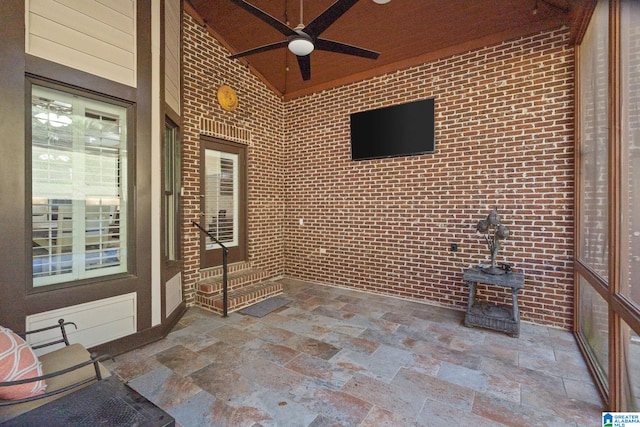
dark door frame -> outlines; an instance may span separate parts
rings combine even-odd
[[[246,165],[247,161],[246,145],[211,137],[201,134],[200,143],[200,213],[200,225],[207,230],[208,226],[206,219],[203,215],[204,211],[205,195],[204,191],[205,179],[205,153],[206,149],[235,154],[238,156],[238,187],[239,191],[238,200],[238,245],[229,247],[229,254],[228,259],[229,263],[233,263],[245,261],[247,257],[247,169]],[[200,268],[210,268],[222,265],[222,249],[206,250],[206,243],[207,239],[203,235],[200,241]]]

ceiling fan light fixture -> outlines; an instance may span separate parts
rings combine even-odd
[[[392,0],[372,0],[375,2],[373,3],[380,4],[385,4],[390,2]]]
[[[288,44],[288,49],[294,54],[298,56],[305,56],[310,54],[314,49],[314,45],[311,40],[303,37],[295,37],[290,40]]]

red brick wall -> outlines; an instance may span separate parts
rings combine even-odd
[[[226,58],[229,52],[186,12],[183,23],[183,70],[184,74],[183,91],[184,102],[183,121],[183,178],[185,193],[183,200],[184,238],[183,242],[184,274],[183,283],[184,297],[188,304],[193,304],[197,280],[208,273],[200,271],[199,249],[200,235],[190,222],[199,219],[199,177],[200,121],[202,117],[222,123],[234,128],[248,130],[251,134],[247,155],[248,204],[247,211],[249,227],[248,234],[248,257],[253,266],[263,268],[273,275],[282,275],[284,271],[284,253],[282,231],[284,216],[283,136],[284,112],[282,101],[245,67],[237,61],[231,61]],[[217,88],[223,84],[231,85],[239,95],[239,107],[233,112],[223,111],[217,102]]]
[[[184,79],[185,279],[185,298],[191,304],[199,273],[198,236],[189,223],[198,216],[199,121],[202,116],[250,130],[253,134],[248,161],[249,258],[253,264],[267,269],[274,275],[284,274],[296,278],[408,298],[460,309],[466,306],[467,292],[461,280],[463,268],[489,261],[489,252],[474,226],[496,205],[511,234],[497,258],[526,274],[525,289],[521,292],[520,309],[524,320],[567,328],[572,326],[573,300],[573,50],[567,43],[567,30],[552,31],[486,48],[289,101],[281,101],[240,63],[226,59],[227,51],[187,14],[184,23]],[[431,97],[436,99],[436,154],[355,162],[350,161],[349,113],[416,100]],[[215,91],[220,84],[231,84],[240,94],[240,108],[232,113],[222,111],[215,101]],[[480,287],[479,297],[505,303],[508,294]],[[450,252],[450,243],[458,243],[459,252]]]
[[[474,226],[497,205],[503,222],[512,232],[497,258],[526,274],[525,288],[520,295],[520,309],[524,320],[567,328],[572,326],[573,300],[573,191],[574,187],[573,88],[573,49],[567,45],[568,32],[562,29],[493,46],[286,102],[285,107],[285,193],[286,199],[285,248],[286,274],[292,277],[425,301],[444,306],[465,307],[467,292],[461,279],[464,268],[489,261],[489,251]],[[353,162],[350,157],[349,113],[431,97],[436,99],[436,154]],[[480,288],[481,297],[502,301],[507,295]],[[459,252],[450,252],[450,243],[458,243]]]

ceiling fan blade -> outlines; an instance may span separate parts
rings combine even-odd
[[[253,15],[262,20],[286,36],[295,36],[296,34],[293,30],[284,23],[258,8],[243,0],[230,0],[230,1]]]
[[[365,58],[374,59],[378,59],[379,53],[377,52],[354,46],[339,42],[323,39],[317,39],[315,43],[315,49],[356,56]]]
[[[297,58],[300,70],[303,80],[310,80],[311,76],[311,72],[310,55],[305,55],[307,56],[297,56]]]
[[[355,4],[360,0],[337,0],[336,2],[310,22],[309,24],[305,26],[304,31],[314,39],[316,38]]]
[[[265,45],[231,55],[227,58],[234,59],[254,54],[272,50],[283,47],[285,47],[288,45],[288,41],[284,40],[285,41],[276,42],[271,44]]]

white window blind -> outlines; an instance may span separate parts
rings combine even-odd
[[[126,107],[38,86],[32,87],[32,231],[33,287],[123,272],[126,271],[127,140],[126,129]]]

